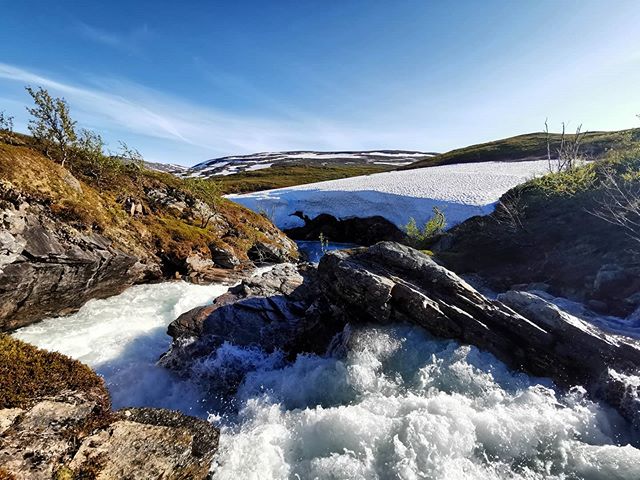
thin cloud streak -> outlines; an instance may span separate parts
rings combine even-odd
[[[126,32],[114,32],[101,29],[83,22],[77,22],[77,28],[80,34],[86,38],[95,42],[120,50],[135,54],[141,54],[144,42],[150,39],[152,34],[147,25],[143,25]]]
[[[218,154],[252,153],[256,151],[315,148],[320,149],[340,149],[348,145],[352,148],[362,148],[366,145],[383,145],[401,140],[398,135],[388,130],[378,131],[346,125],[299,113],[298,118],[265,118],[233,115],[216,109],[196,105],[163,93],[131,82],[101,79],[90,82],[91,86],[80,86],[56,80],[13,65],[0,63],[0,78],[26,84],[43,86],[56,94],[65,96],[80,120],[86,119],[92,128],[134,133],[148,137],[153,137],[189,145]],[[400,135],[406,139],[416,135],[404,130]]]

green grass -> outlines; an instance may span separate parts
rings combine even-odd
[[[422,160],[401,168],[409,169],[448,164],[493,161],[503,161],[547,158],[547,138],[544,132],[521,135],[504,139],[457,149]],[[611,132],[585,132],[582,142],[581,152],[590,158],[596,159],[604,156],[613,149],[625,148],[632,144],[640,142],[640,128]],[[560,134],[551,134],[551,143],[552,149],[557,147],[560,140]],[[575,135],[566,135],[567,140],[571,141]]]
[[[32,145],[30,137],[22,135],[8,140],[0,137],[0,202],[3,197],[3,189],[10,188],[45,206],[51,215],[80,231],[96,231],[113,241],[116,248],[146,258],[151,253],[160,253],[167,258],[184,259],[193,251],[208,252],[209,245],[215,244],[223,248],[233,250],[240,260],[247,261],[247,250],[252,246],[258,232],[269,233],[275,239],[279,234],[268,219],[220,196],[219,185],[214,182],[186,180],[167,173],[144,169],[137,171],[125,167],[112,172],[99,183],[85,172],[83,162],[68,161],[66,169],[47,158]],[[202,229],[202,218],[191,205],[181,212],[154,202],[148,193],[155,191],[175,192],[177,197],[198,198],[217,212],[219,219],[210,222]],[[129,196],[144,205],[146,215],[131,217],[125,209],[124,200]],[[66,179],[70,172],[80,181],[81,189],[75,189]]]
[[[245,193],[293,186],[350,177],[373,174],[393,170],[394,166],[374,165],[330,166],[315,166],[295,164],[289,165],[276,166],[264,169],[215,178],[219,182],[224,193]]]

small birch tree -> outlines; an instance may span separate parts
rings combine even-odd
[[[29,122],[28,128],[35,139],[43,147],[45,155],[51,159],[59,161],[64,166],[71,154],[77,138],[75,128],[76,122],[71,119],[67,102],[62,98],[52,97],[48,91],[40,86],[36,89],[30,87],[24,87],[33,99],[35,106],[26,108],[33,118]]]

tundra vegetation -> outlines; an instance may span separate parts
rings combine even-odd
[[[65,99],[53,96],[44,88],[25,87],[33,101],[33,106],[26,108],[32,116],[28,126],[31,135],[14,132],[12,118],[3,111],[0,120],[0,200],[6,200],[9,191],[18,192],[24,197],[44,206],[50,214],[76,229],[96,232],[110,239],[117,248],[147,259],[150,252],[160,257],[168,273],[194,254],[208,258],[213,250],[222,249],[232,254],[241,262],[249,261],[248,251],[258,243],[282,247],[283,235],[265,218],[223,198],[220,185],[214,181],[198,179],[182,179],[170,174],[148,169],[140,152],[122,141],[115,152],[107,150],[106,143],[98,132],[79,127]]]

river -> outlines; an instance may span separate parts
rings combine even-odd
[[[550,381],[512,372],[493,356],[474,347],[433,338],[419,328],[403,325],[365,326],[343,332],[339,347],[323,356],[307,355],[288,363],[282,355],[225,344],[200,368],[222,380],[228,375],[245,377],[238,391],[229,398],[212,398],[201,385],[191,383],[156,365],[156,360],[170,345],[165,327],[182,312],[210,301],[227,290],[224,285],[200,286],[177,281],[133,287],[116,297],[88,302],[78,313],[62,318],[50,319],[18,330],[14,336],[44,348],[60,351],[88,364],[104,377],[113,398],[114,407],[147,406],[171,408],[208,419],[221,428],[220,450],[212,467],[215,479],[502,479],[535,480],[617,479],[634,480],[640,479],[640,453],[637,437],[614,410],[588,400],[580,387],[561,393]]]

